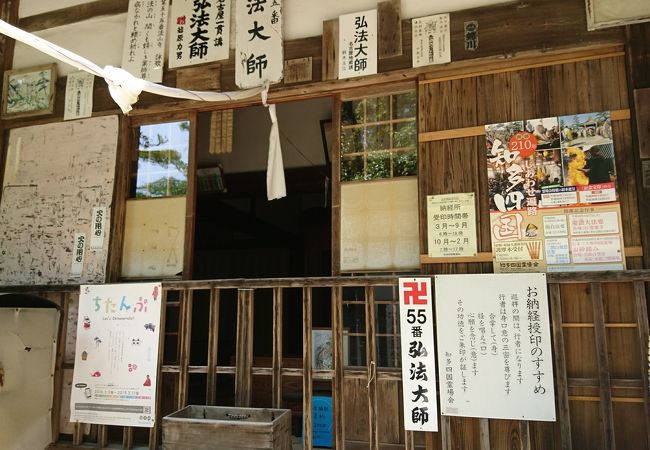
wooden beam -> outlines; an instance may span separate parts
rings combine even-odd
[[[218,358],[219,328],[220,308],[220,289],[213,287],[210,291],[209,327],[208,348],[206,401],[207,405],[216,405],[216,383],[217,375],[216,371]]]
[[[312,450],[313,427],[312,414],[312,392],[313,388],[312,373],[312,292],[310,286],[303,289],[303,381],[303,446],[304,450]]]
[[[646,432],[646,440],[650,449],[650,390],[648,384],[649,369],[648,350],[648,342],[650,330],[649,327],[646,291],[646,285],[642,282],[638,281],[634,283],[634,289],[635,295],[634,299],[635,309],[635,314],[638,325],[638,335],[640,361],[642,370],[640,375],[642,380],[642,384],[644,395],[644,405]]]
[[[616,445],[612,401],[612,397],[609,371],[609,361],[606,334],[604,323],[604,310],[601,283],[593,282],[590,285],[594,324],[595,339],[597,355],[599,382],[600,412],[602,427],[602,436],[603,450],[616,450]]]
[[[192,279],[194,248],[197,184],[198,152],[198,116],[196,112],[191,112],[189,119],[190,126],[189,135],[189,147],[188,151],[189,157],[187,169],[186,211],[184,242],[183,264],[182,277],[187,280]]]
[[[388,0],[377,3],[378,27],[378,59],[383,59],[402,55],[402,29],[400,16],[401,10],[401,0]]]
[[[367,381],[369,441],[369,450],[379,450],[378,433],[377,406],[377,381],[376,377],[377,365],[376,333],[375,304],[374,287],[365,287],[365,311],[366,321],[365,325],[366,335],[366,353]]]
[[[63,373],[63,366],[65,355],[66,341],[67,339],[68,311],[70,300],[70,293],[60,293],[61,303],[59,322],[58,329],[53,382],[53,396],[51,416],[52,424],[52,442],[57,442],[59,437],[60,425],[60,419],[62,407]]]
[[[192,324],[193,302],[193,297],[194,291],[190,290],[183,290],[181,300],[180,313],[179,315],[181,322],[179,329],[179,337],[180,347],[179,362],[180,370],[178,380],[178,386],[177,409],[183,409],[187,404],[189,377],[189,366],[191,346]]]
[[[322,55],[322,64],[321,68],[322,76],[322,80],[334,80],[338,79],[338,45],[339,23],[338,18],[329,20],[323,22]]]
[[[283,349],[282,345],[283,339],[283,289],[277,286],[273,291],[273,359],[272,366],[273,371],[272,378],[272,408],[280,408],[282,404],[282,361]]]
[[[88,3],[80,4],[27,17],[19,19],[18,27],[24,30],[32,33],[38,31],[79,22],[102,16],[114,15],[128,12],[128,0],[98,0]]]
[[[150,428],[149,435],[149,441],[148,450],[157,450],[160,438],[162,428],[161,424],[162,420],[162,411],[161,404],[163,380],[162,379],[162,372],[163,364],[165,328],[167,308],[167,298],[168,290],[164,288],[161,297],[161,310],[159,331],[158,354],[158,363],[156,389],[155,395],[156,399],[156,406],[154,427]]]
[[[332,121],[333,130],[338,130],[332,134],[332,144],[331,179],[331,193],[332,197],[331,206],[331,244],[332,248],[331,265],[331,274],[335,276],[340,275],[341,261],[341,192],[340,169],[340,133],[339,133],[341,122],[341,110],[342,104],[340,95],[337,95],[333,102]]]
[[[254,291],[251,289],[238,289],[237,308],[236,362],[235,385],[235,406],[244,407],[250,407],[252,398],[252,374],[251,370],[252,366],[253,350],[253,299]]]
[[[332,426],[333,440],[333,447],[337,449],[344,449],[345,442],[344,433],[344,425],[345,421],[344,412],[344,401],[343,397],[344,393],[343,385],[344,381],[343,329],[342,302],[342,287],[331,287],[331,306],[333,341],[333,352],[334,372],[332,384],[333,420]]]
[[[558,419],[561,449],[564,450],[572,450],[572,444],[570,414],[568,391],[567,377],[566,356],[564,343],[562,310],[560,285],[553,283],[548,286],[549,290],[551,319],[553,339],[553,355],[555,363],[555,382],[557,403]]]

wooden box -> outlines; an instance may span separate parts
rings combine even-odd
[[[206,406],[190,405],[163,418],[162,424],[163,440],[163,450],[197,450],[220,449],[229,450],[252,449],[266,449],[291,450],[291,411],[284,409],[241,408],[233,407]]]

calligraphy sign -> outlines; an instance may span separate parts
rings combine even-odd
[[[442,415],[523,420],[555,421],[555,402],[546,279],[546,274],[522,274],[435,275],[438,352],[441,378],[440,389]]]
[[[455,194],[446,194],[427,196],[428,248],[428,257],[447,257],[476,256],[477,252],[476,218],[475,197],[474,193],[459,193]]]
[[[283,58],[282,23],[282,9],[281,0],[247,0],[239,3],[236,12],[236,33],[235,80],[238,87],[243,88],[249,88],[263,85],[264,82],[275,83],[282,80],[284,63]]]
[[[342,79],[359,76],[377,74],[377,9],[339,16],[339,79]]]
[[[160,283],[142,283],[134,284],[84,285],[80,287],[76,349],[72,391],[70,403],[71,422],[78,422],[125,426],[153,427],[155,420],[156,381],[158,369],[158,354],[162,288]]]
[[[169,59],[168,64],[170,68],[180,67],[228,59],[230,42],[230,0],[174,0],[171,6],[171,20],[170,24],[172,37],[169,41]]]
[[[167,27],[168,11],[168,0],[129,0],[129,4],[122,60],[122,68],[135,76],[156,83],[162,82],[164,58],[164,47]]]
[[[419,67],[434,64],[439,64],[451,62],[450,43],[450,14],[440,14],[414,19],[412,21],[412,53],[413,67]]]
[[[402,369],[404,420],[406,430],[427,431],[438,431],[436,391],[435,351],[433,335],[433,324],[431,285],[431,279],[427,277],[421,278],[399,278],[399,285]]]

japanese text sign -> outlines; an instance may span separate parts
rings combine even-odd
[[[438,431],[436,389],[435,352],[433,335],[434,323],[432,309],[431,278],[399,278],[399,285],[403,393],[404,421],[406,430],[428,431]]]
[[[475,197],[474,193],[458,193],[427,196],[428,242],[428,256],[435,257],[475,256],[477,252],[476,218]]]
[[[169,50],[169,67],[174,68],[228,59],[230,42],[230,0],[174,0],[171,7]]]
[[[125,426],[153,427],[156,409],[155,400],[158,364],[159,333],[162,289],[160,283],[143,283],[139,284],[82,285],[80,289],[76,349],[71,401],[71,422],[78,422]]]
[[[135,76],[156,83],[162,82],[164,59],[164,55],[168,16],[168,0],[130,0],[129,4],[122,60],[122,68]]]
[[[377,9],[339,16],[339,79],[349,78],[359,76],[377,74]]]
[[[418,18],[412,20],[412,53],[413,67],[419,67],[434,64],[439,64],[451,62],[450,41],[450,18],[449,14],[440,14]]]
[[[79,71],[68,74],[66,84],[64,120],[70,120],[84,118],[92,116],[93,98],[94,75],[84,71]]]
[[[282,20],[282,0],[247,0],[239,2],[236,9],[236,37],[235,76],[237,86],[241,88],[249,88],[263,85],[266,81],[273,83],[282,81],[284,64],[283,57]]]
[[[555,407],[553,374],[546,281],[546,274],[520,274],[435,275],[438,352],[441,379],[440,384],[441,411],[442,415],[522,420],[555,421]]]

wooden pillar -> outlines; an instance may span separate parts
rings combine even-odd
[[[235,375],[235,406],[242,407],[250,407],[252,396],[252,370],[253,348],[253,299],[254,291],[251,289],[238,289],[237,310],[236,364]]]
[[[217,288],[212,288],[211,291],[209,315],[210,313],[209,326],[209,333],[207,371],[206,403],[209,405],[216,405],[216,373],[218,353],[219,322],[220,312],[220,290]]]
[[[333,422],[332,427],[334,448],[343,450],[345,446],[344,431],[344,390],[343,386],[344,380],[343,332],[342,297],[342,287],[336,286],[331,288],[331,305],[333,340],[333,352],[334,372],[332,385],[333,399]]]
[[[282,398],[282,366],[283,350],[282,346],[283,334],[283,292],[281,287],[277,287],[273,289],[273,355],[272,368],[273,372],[272,377],[272,404],[273,408],[281,408]]]
[[[312,450],[312,431],[313,427],[312,416],[312,392],[313,388],[312,377],[312,340],[311,336],[312,330],[312,292],[310,287],[304,287],[303,290],[303,434],[304,450]]]

